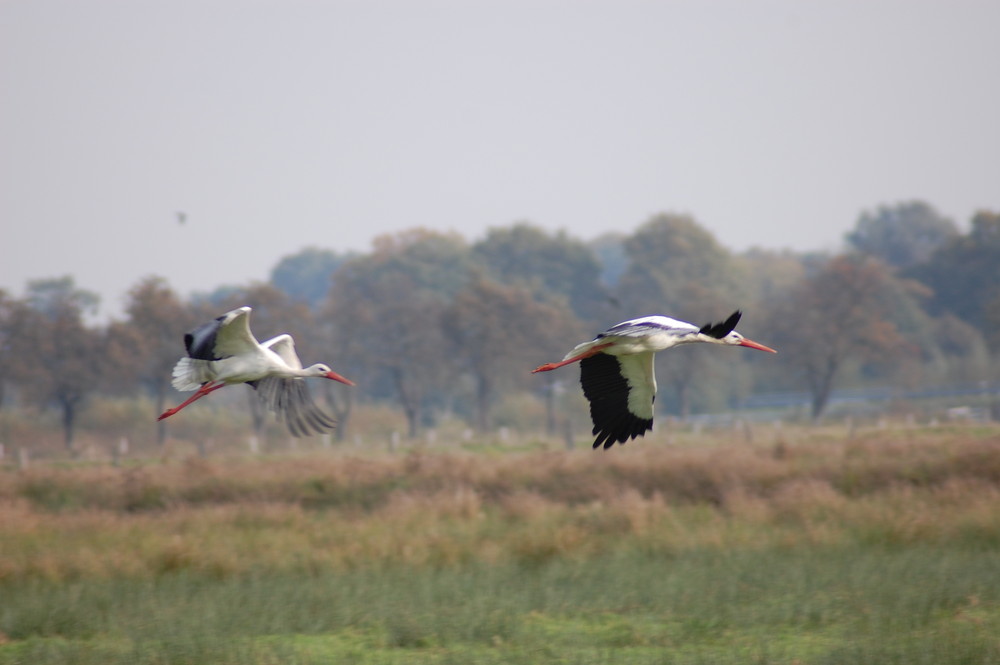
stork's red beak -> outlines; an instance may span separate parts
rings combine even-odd
[[[355,386],[354,382],[330,370],[325,376],[326,378],[340,382],[350,386]]]
[[[776,353],[776,350],[748,339],[745,338],[741,340],[739,345],[767,352]]]

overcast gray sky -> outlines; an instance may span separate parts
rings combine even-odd
[[[862,1],[638,0],[342,0],[329,2],[286,0],[0,0],[0,287],[20,295],[27,279],[74,274],[79,285],[102,294],[104,312],[120,310],[124,293],[144,275],[163,275],[182,293],[265,279],[279,258],[310,246],[367,251],[374,236],[416,226],[458,231],[473,241],[489,228],[526,220],[585,239],[613,230],[629,232],[658,211],[688,212],[734,251],[749,248],[835,249],[862,210],[918,197],[964,226],[976,208],[1000,209],[1000,1],[866,0]]]

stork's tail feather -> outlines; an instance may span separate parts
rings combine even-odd
[[[570,362],[591,356],[605,348],[612,346],[613,344],[608,342],[603,339],[603,335],[598,335],[595,339],[590,341],[581,343],[577,345],[569,352],[565,355],[562,362]]]
[[[183,357],[176,364],[172,373],[172,386],[177,390],[183,392],[196,390],[203,384],[213,380],[214,376],[211,367],[211,361],[196,359],[188,357]]]

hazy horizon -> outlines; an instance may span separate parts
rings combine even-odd
[[[28,280],[73,274],[79,286],[100,293],[104,315],[120,312],[124,293],[145,275],[162,275],[181,294],[265,279],[279,259],[309,246],[367,252],[375,236],[420,226],[480,239],[489,228],[524,221],[585,240],[613,231],[630,233],[655,213],[689,213],[727,247],[835,251],[862,211],[910,200],[924,200],[964,229],[976,209],[1000,209],[1000,130],[995,118],[1000,99],[1000,3],[879,0],[874,2],[714,1],[422,1],[384,0],[121,3],[113,1],[9,0],[0,3],[0,215],[5,233],[0,256],[0,287],[19,295]]]

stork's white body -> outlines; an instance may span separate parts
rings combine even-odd
[[[294,342],[289,335],[284,334],[258,344],[254,339],[254,346],[248,346],[241,354],[214,360],[207,360],[188,357],[180,359],[174,369],[172,384],[179,392],[196,390],[203,384],[209,382],[222,382],[227,384],[248,383],[272,376],[283,378],[302,378],[326,375],[326,370],[303,370],[294,348]],[[283,354],[276,353],[275,347],[285,350]]]
[[[594,447],[608,447],[642,435],[652,427],[654,411],[653,405],[657,388],[654,366],[655,353],[678,345],[697,342],[747,347],[771,352],[775,350],[745,338],[734,329],[742,314],[735,311],[725,322],[700,327],[668,317],[656,315],[632,319],[618,324],[599,334],[593,340],[576,345],[560,362],[539,366],[534,372],[549,371],[577,361],[581,362],[581,385],[589,402],[595,437]]]

